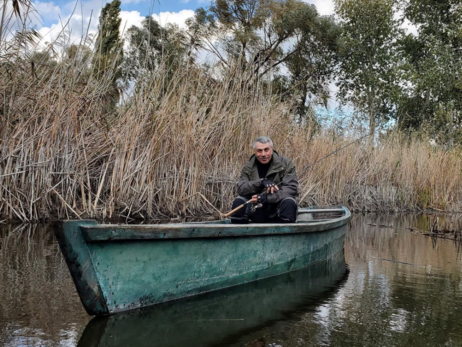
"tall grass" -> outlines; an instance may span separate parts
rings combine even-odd
[[[60,218],[138,218],[147,220],[195,217],[206,215],[216,217],[230,209],[242,165],[252,154],[251,143],[259,135],[270,135],[278,152],[293,159],[298,169],[301,205],[344,204],[356,210],[401,210],[433,208],[452,211],[461,209],[461,151],[433,148],[424,141],[410,140],[398,134],[389,135],[372,148],[369,141],[357,142],[308,169],[309,165],[351,142],[360,135],[334,135],[330,129],[322,129],[314,134],[312,127],[295,123],[289,104],[270,94],[262,83],[250,83],[241,70],[230,71],[219,79],[214,79],[192,65],[173,74],[161,67],[137,86],[129,99],[120,102],[116,110],[107,113],[107,95],[111,85],[113,70],[97,80],[93,77],[88,49],[82,46],[72,55],[63,54],[57,63],[25,53],[19,48],[15,54],[1,54],[0,60],[0,219],[32,221]]]
[[[430,146],[427,141],[414,139],[410,140],[397,132],[389,135],[373,148],[363,144],[346,148],[334,158],[330,158],[316,167],[305,179],[308,186],[306,202],[310,204],[343,203],[355,210],[378,211],[395,211],[433,209],[447,211],[460,211],[461,205],[462,192],[459,184],[462,172],[462,152],[458,149],[447,150]],[[319,151],[324,153],[334,149],[335,145],[326,143],[319,137],[315,142],[319,147]]]

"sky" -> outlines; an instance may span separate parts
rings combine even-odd
[[[32,0],[36,13],[30,16],[29,27],[36,27],[42,38],[40,45],[44,46],[48,43],[54,42],[58,36],[68,38],[62,44],[66,46],[70,44],[77,44],[88,34],[96,34],[101,10],[107,2],[103,0],[54,0],[50,1]],[[185,28],[185,21],[194,15],[194,11],[200,7],[208,7],[211,0],[173,0],[169,1],[155,0],[121,0],[121,17],[122,21],[121,28],[123,32],[134,25],[141,26],[142,19],[151,14],[162,25],[169,23],[175,23],[181,28]],[[307,3],[314,4],[320,15],[334,15],[334,0],[303,0]],[[335,83],[331,83],[330,88],[333,95],[336,90]],[[415,31],[415,28],[408,27],[408,31]],[[338,103],[334,102],[334,106]]]
[[[37,29],[43,38],[42,42],[52,42],[58,35],[64,27],[71,43],[78,43],[86,33],[95,34],[97,29],[100,11],[107,1],[97,0],[70,1],[64,0],[45,1],[33,0],[33,5],[36,11],[34,15],[30,16],[31,23],[28,23]],[[175,23],[181,27],[185,27],[185,23],[186,19],[193,16],[196,9],[200,7],[208,7],[210,4],[210,0],[175,0],[171,1],[151,0],[121,0],[122,4],[121,7],[122,29],[126,30],[133,25],[141,26],[142,19],[151,14],[160,24]],[[321,15],[328,15],[333,14],[334,7],[333,0],[306,0],[305,2],[313,4],[317,7],[318,11]]]

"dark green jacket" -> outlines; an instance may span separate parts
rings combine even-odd
[[[266,178],[277,184],[280,190],[272,194],[268,194],[268,203],[278,203],[288,197],[296,197],[298,194],[298,182],[295,167],[291,160],[285,157],[281,156],[274,150],[272,163],[268,171]],[[256,162],[257,160],[254,154],[244,166],[242,170],[240,179],[237,185],[238,193],[239,195],[250,199],[252,195],[263,193],[264,188],[260,179]]]

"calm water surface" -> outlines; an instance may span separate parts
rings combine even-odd
[[[462,346],[462,260],[458,244],[448,240],[435,240],[410,232],[409,227],[428,230],[433,218],[425,216],[367,216],[355,215],[346,239],[345,254],[330,262],[293,273],[235,288],[100,319],[89,317],[82,307],[67,269],[51,230],[46,226],[0,226],[0,346],[172,346],[252,346],[284,347],[292,346]],[[456,217],[445,217],[453,228],[458,228],[460,220]]]

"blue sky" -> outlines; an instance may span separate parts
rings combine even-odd
[[[166,12],[177,13],[183,10],[194,10],[200,7],[205,7],[209,5],[209,1],[203,0],[159,1],[139,0],[122,0],[121,10],[128,12],[138,12],[142,17],[152,14],[158,14],[162,12]],[[82,6],[87,9],[91,8],[94,12],[98,12],[108,1],[103,1],[99,0],[94,1],[90,0],[78,1],[61,0],[47,1],[36,1],[33,2],[42,17],[43,22],[43,26],[50,26],[57,22],[57,18],[49,15],[54,14],[59,10],[61,14],[69,14],[69,10],[71,12],[77,3],[77,8]]]
[[[50,1],[38,0],[33,0],[33,4],[38,14],[39,15],[32,16],[30,25],[36,27],[44,38],[44,41],[49,42],[53,41],[64,27],[68,33],[71,43],[79,40],[87,31],[91,34],[96,33],[100,11],[107,1],[97,0],[85,0],[81,1],[69,0],[54,0]],[[121,0],[122,4],[121,7],[122,27],[126,29],[133,25],[140,25],[143,18],[151,14],[162,24],[169,22],[175,23],[183,28],[185,20],[193,15],[195,10],[200,7],[207,7],[211,4],[209,0],[176,0],[172,1],[146,0]],[[320,15],[333,14],[333,0],[305,0],[306,2],[315,4]]]
[[[198,0],[184,1],[174,1],[139,1],[138,3],[130,2],[129,3],[122,1],[122,9],[129,11],[139,11],[143,15],[148,15],[150,12],[154,13],[165,12],[180,12],[181,10],[190,9],[194,10],[200,7],[207,7],[211,2],[203,0],[197,1]]]
[[[122,0],[121,10],[129,12],[137,12],[142,16],[146,16],[150,14],[157,14],[164,12],[178,13],[184,10],[194,10],[200,7],[205,7],[209,6],[210,2],[209,0],[173,0],[169,1],[149,0]],[[43,17],[43,25],[48,26],[54,24],[53,18],[47,15],[46,11],[41,11],[39,10],[54,9],[50,12],[55,13],[58,7],[63,13],[72,9],[76,3],[75,1],[61,0],[55,0],[53,1],[34,1],[34,3]],[[307,0],[306,2],[315,4],[319,9],[322,14],[331,13],[333,9],[333,4],[332,0]],[[77,3],[77,7],[83,6],[87,8],[91,8],[96,12],[100,10],[107,1],[95,0],[88,0],[86,1],[80,1]]]
[[[32,0],[36,13],[29,17],[29,26],[37,29],[42,38],[39,45],[43,47],[52,42],[56,48],[80,43],[83,37],[96,35],[101,10],[108,1],[100,0]],[[167,1],[151,0],[121,0],[121,30],[125,31],[133,25],[140,26],[142,21],[146,16],[151,15],[162,25],[169,23],[174,23],[185,29],[185,21],[194,15],[194,11],[200,7],[207,7],[211,4],[210,0],[181,0]],[[314,4],[321,15],[332,15],[334,8],[333,0],[303,0],[308,3]],[[198,60],[207,60],[206,56]]]
[[[29,26],[35,27],[42,37],[40,45],[45,45],[51,42],[57,42],[61,45],[77,44],[87,35],[96,35],[97,31],[100,12],[102,8],[108,1],[100,0],[32,0],[37,14],[30,16]],[[146,16],[151,15],[162,25],[169,23],[174,23],[181,27],[185,28],[185,21],[194,15],[194,11],[200,7],[207,7],[211,4],[210,0],[173,0],[169,1],[155,0],[121,0],[122,31],[126,30],[133,25],[140,26],[142,21]],[[320,15],[331,15],[335,12],[333,0],[303,0],[306,2],[315,5]],[[336,89],[332,82],[331,87],[333,93]],[[10,38],[13,34],[14,29],[10,33]],[[415,32],[415,27],[410,29]],[[67,38],[64,42],[63,37]],[[60,40],[56,41],[59,36]]]

